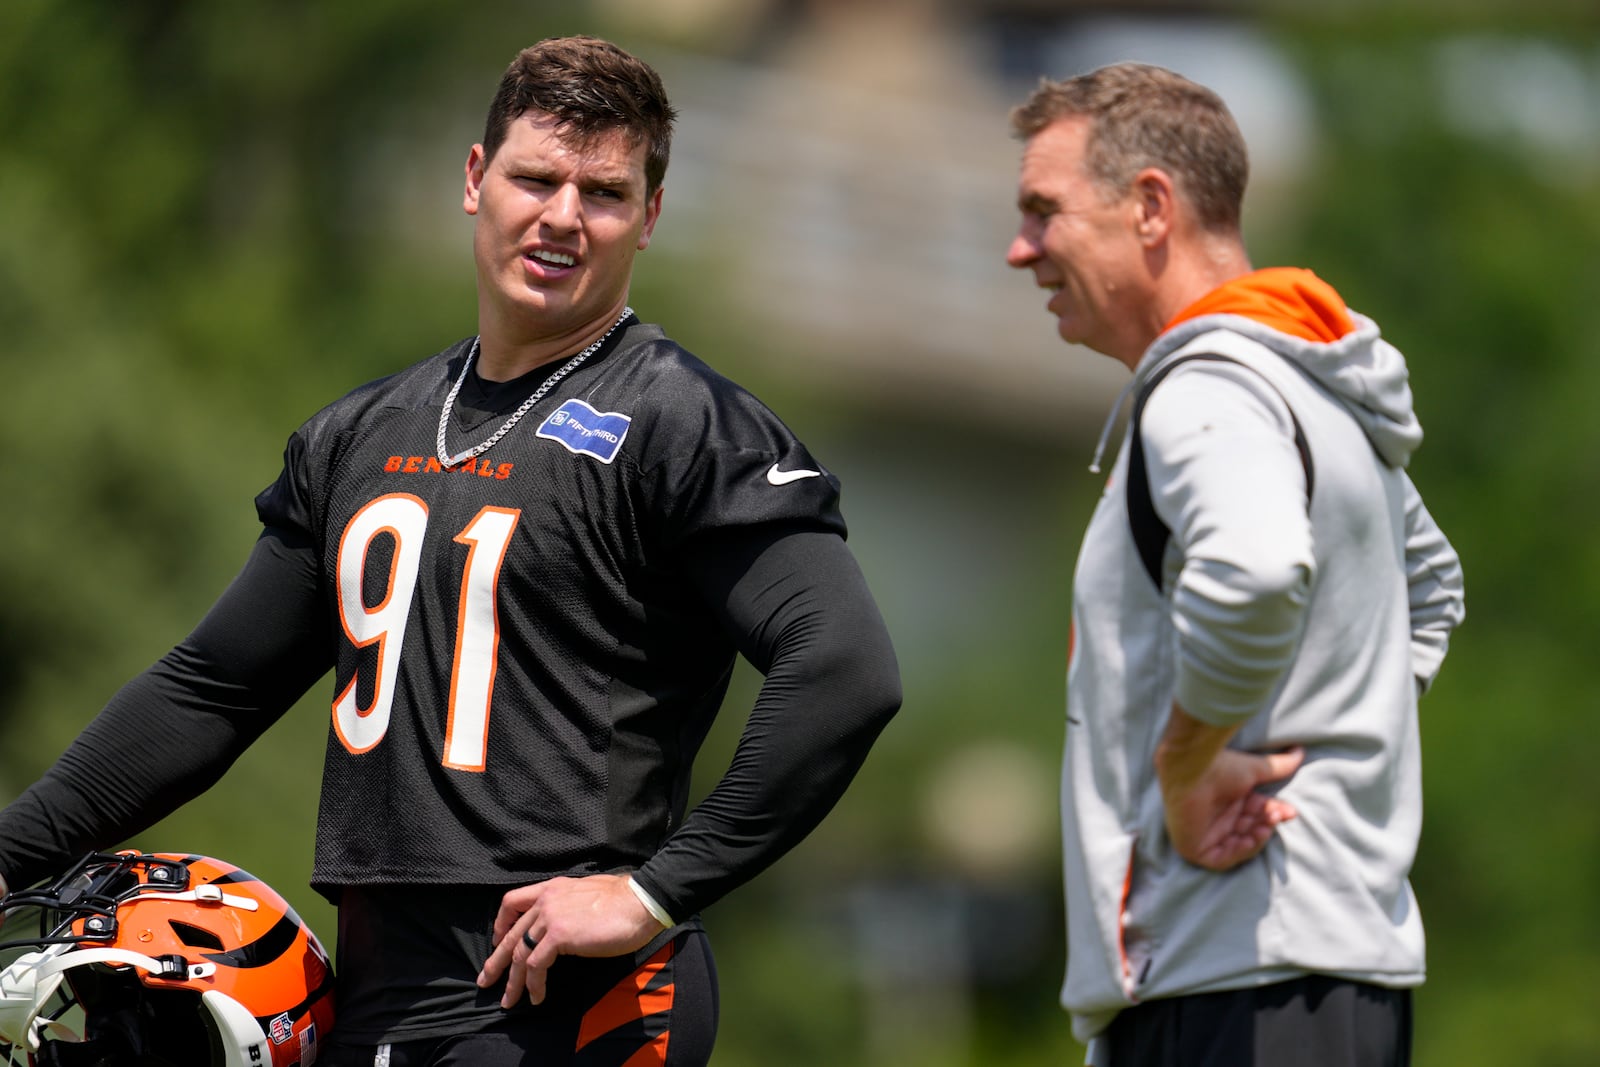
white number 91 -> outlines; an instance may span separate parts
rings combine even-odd
[[[354,674],[332,704],[333,727],[342,744],[354,755],[369,751],[383,739],[389,727],[402,648],[419,570],[429,513],[426,503],[411,494],[391,494],[374,499],[353,516],[340,539],[336,573],[339,615],[345,634],[356,648],[378,645],[371,702],[365,709],[358,705],[359,674]],[[501,567],[520,518],[520,510],[485,506],[453,540],[469,547],[461,585],[443,761],[448,768],[483,771],[499,639],[497,589]],[[367,560],[373,544],[381,536],[391,537],[393,546],[386,589],[379,603],[368,607],[364,594]]]

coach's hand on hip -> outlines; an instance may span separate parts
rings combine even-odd
[[[1223,872],[1261,853],[1279,825],[1298,815],[1292,804],[1259,791],[1259,787],[1289,778],[1304,760],[1304,750],[1297,746],[1280,753],[1258,754],[1225,747],[1237,728],[1215,728],[1188,715],[1181,707],[1175,705],[1156,753],[1155,764],[1164,806],[1166,829],[1176,851],[1191,864]]]
[[[626,875],[595,875],[578,878],[561,877],[511,890],[503,898],[493,926],[496,945],[477,978],[479,988],[488,988],[505,975],[506,987],[500,1003],[507,1009],[515,1005],[525,990],[531,1003],[540,1004],[546,996],[546,974],[559,954],[609,958],[639,950],[664,929],[629,888]]]

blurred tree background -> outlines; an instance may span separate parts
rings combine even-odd
[[[1415,884],[1429,925],[1431,977],[1419,998],[1419,1065],[1594,1064],[1600,1045],[1592,985],[1600,965],[1600,732],[1588,644],[1600,582],[1600,340],[1582,317],[1600,290],[1600,25],[1589,4],[1342,4],[1308,17],[1297,5],[773,2],[364,3],[13,0],[0,9],[0,351],[5,522],[0,523],[0,800],[35,779],[115,689],[184,636],[244,558],[257,530],[250,499],[276,476],[283,442],[303,418],[350,387],[419,359],[472,331],[475,301],[459,173],[499,74],[518,47],[555,32],[610,34],[660,65],[684,117],[658,239],[642,260],[633,305],[772,403],[844,480],[853,543],[898,640],[908,701],[849,795],[813,839],[708,915],[724,983],[719,1065],[1043,1065],[1079,1057],[1055,1000],[1061,967],[1055,788],[1072,555],[1100,483],[1083,469],[1111,396],[1101,357],[1062,348],[1025,277],[1005,275],[1016,146],[1007,140],[1004,109],[1110,29],[1125,58],[1204,57],[1219,26],[1283,66],[1304,109],[1279,137],[1251,141],[1258,160],[1292,141],[1293,168],[1259,170],[1247,217],[1258,262],[1311,265],[1406,351],[1428,440],[1412,471],[1467,564],[1469,619],[1424,710],[1428,816]],[[331,943],[332,911],[306,887],[328,695],[318,688],[208,795],[134,843],[220,855],[273,882]],[[888,145],[846,152],[802,125],[925,94],[889,79],[908,40],[937,42],[938,91],[968,94],[936,124],[950,163],[918,169]],[[742,673],[701,762],[707,787],[727,758],[757,680]],[[878,17],[827,78],[792,70],[867,11]],[[761,95],[796,108],[795,124],[736,125],[734,103]],[[874,114],[886,142],[922,120],[908,111]],[[1160,26],[1169,45],[1144,56],[1142,30]],[[758,205],[737,216],[729,187]],[[822,235],[821,269],[801,254]],[[925,260],[947,289],[923,284]]]

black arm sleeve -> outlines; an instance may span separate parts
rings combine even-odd
[[[120,690],[43,777],[0,814],[0,873],[11,888],[20,888],[54,873],[89,850],[106,848],[146,828],[211,787],[244,750],[332,666],[327,614],[318,607],[317,552],[305,534],[268,528],[256,544],[244,568],[189,637]]]
[[[855,560],[840,536],[829,531],[725,531],[694,546],[688,571],[736,641],[739,651],[766,677],[727,773],[657,854],[636,873],[636,881],[676,919],[685,919],[759,873],[806,836],[834,806],[863,762],[872,743],[902,703],[898,666],[884,623]]]

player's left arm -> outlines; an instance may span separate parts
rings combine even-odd
[[[834,806],[862,764],[872,744],[902,703],[899,669],[887,629],[854,556],[838,533],[795,528],[726,530],[704,538],[691,557],[690,571],[742,654],[765,678],[727,772],[664,847],[636,873],[638,884],[673,917],[693,915],[767,867],[805,837]]]
[[[559,878],[508,893],[494,925],[497,944],[478,981],[485,988],[506,974],[505,1006],[515,1003],[525,989],[535,1003],[544,999],[546,971],[558,954],[606,956],[637,950],[664,929],[666,920],[688,918],[771,864],[808,834],[837,802],[902,700],[898,667],[884,623],[853,556],[837,533],[792,527],[748,527],[718,531],[699,538],[686,558],[688,574],[748,660],[766,677],[727,773],[657,854],[632,875]]]

